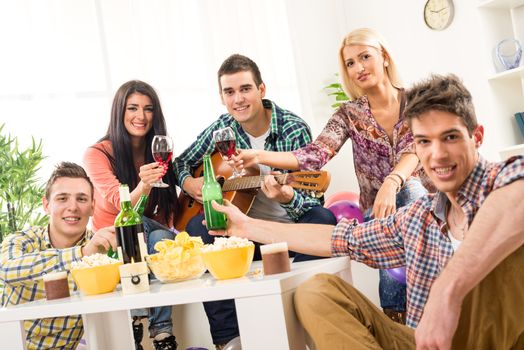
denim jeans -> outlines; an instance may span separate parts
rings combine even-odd
[[[131,316],[148,316],[149,324],[149,336],[152,338],[161,333],[166,333],[171,334],[173,333],[172,328],[173,328],[171,314],[172,316],[172,307],[170,306],[150,308],[148,310],[140,309],[131,310]],[[144,233],[149,255],[155,253],[154,245],[163,239],[174,239],[174,232],[157,222],[147,217],[143,217]]]
[[[214,344],[224,344],[228,342],[239,335],[238,324],[236,313],[234,300],[230,299],[220,301],[204,302],[204,308],[209,321],[212,338]],[[300,217],[297,223],[327,224],[332,225],[336,225],[336,217],[327,209],[319,206],[313,208]],[[208,231],[202,223],[204,216],[202,213],[192,218],[187,224],[186,229],[189,235],[201,237],[205,244],[212,244],[214,241],[214,236],[209,235]],[[290,256],[294,257],[293,262],[298,262],[316,259],[320,259],[320,257],[297,253],[290,252]],[[255,242],[255,249],[254,260],[261,260],[260,244]]]
[[[379,294],[381,307],[384,309],[391,309],[400,312],[406,312],[406,286],[398,282],[389,275],[386,270],[379,270]],[[396,198],[396,205],[397,209],[411,203],[427,193],[427,190],[424,188],[419,179],[412,178],[406,181],[404,185],[397,195]],[[368,209],[364,214],[364,222],[374,219],[371,216],[371,209]]]

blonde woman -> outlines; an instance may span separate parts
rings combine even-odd
[[[341,81],[344,90],[351,100],[342,105],[333,115],[315,141],[300,149],[292,152],[277,152],[254,150],[242,150],[234,159],[234,166],[249,167],[259,163],[277,168],[293,170],[319,170],[334,157],[348,139],[352,140],[354,165],[360,189],[360,206],[365,215],[365,220],[384,217],[393,213],[397,208],[406,205],[427,192],[418,179],[419,161],[413,150],[413,137],[403,117],[403,111],[406,104],[405,95],[395,62],[382,36],[374,30],[362,27],[351,32],[343,39],[338,55]],[[405,286],[392,279],[385,271],[381,271],[379,292],[383,309],[393,319],[403,323],[405,318]]]

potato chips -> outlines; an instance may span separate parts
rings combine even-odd
[[[191,237],[185,232],[179,232],[173,241],[165,239],[155,244],[155,248],[159,253],[149,255],[146,259],[149,266],[156,277],[163,282],[171,282],[200,277],[205,271],[205,266],[202,257],[202,251],[203,243],[201,237]]]

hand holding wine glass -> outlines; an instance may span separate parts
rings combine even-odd
[[[172,157],[173,147],[172,139],[169,136],[161,135],[155,135],[152,142],[152,150],[153,158],[166,169]],[[152,187],[166,188],[170,186],[163,182],[161,177],[158,181],[151,184]]]
[[[231,157],[231,161],[234,166],[240,168],[244,168],[257,167],[261,162],[259,156],[260,150],[248,149],[240,149]]]
[[[216,148],[222,156],[223,159],[229,161],[233,155],[237,153],[236,148],[236,138],[234,130],[230,126],[225,128],[214,131],[213,138],[215,142]],[[233,165],[233,173],[232,177],[238,177],[246,174],[243,168],[240,173]]]

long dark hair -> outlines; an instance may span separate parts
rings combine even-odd
[[[153,106],[153,126],[145,136],[145,164],[154,162],[151,149],[151,145],[154,135],[167,135],[167,129],[159,98],[153,87],[146,83],[138,80],[133,80],[125,83],[118,89],[113,100],[110,123],[106,135],[98,142],[109,140],[112,146],[112,154],[103,149],[94,146],[108,157],[114,173],[120,183],[128,184],[131,190],[135,188],[139,182],[132,151],[131,138],[124,124],[124,118],[127,100],[135,92],[149,97]],[[168,170],[163,180],[171,186],[165,189],[152,188],[144,215],[152,218],[157,212],[166,225],[172,215],[175,220],[178,211],[176,187],[176,180],[171,162],[169,161]]]

